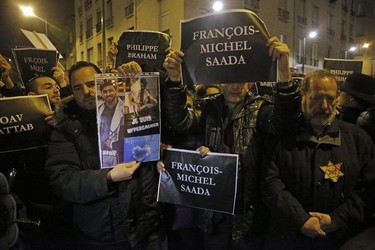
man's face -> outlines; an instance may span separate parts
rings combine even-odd
[[[116,103],[117,99],[116,100],[117,94],[117,92],[114,86],[112,85],[108,85],[103,88],[101,92],[103,100],[109,105],[112,104]]]
[[[73,94],[78,105],[83,108],[88,110],[92,110],[96,108],[96,98],[95,100],[96,95],[95,82],[94,76],[96,72],[94,68],[87,66],[89,67],[84,67],[77,70],[72,73],[71,78],[71,85]]]
[[[220,88],[222,93],[223,93],[226,103],[230,106],[236,105],[237,104],[244,100],[245,97],[249,90],[249,84],[247,83],[231,83],[227,84],[220,84]]]
[[[302,109],[304,116],[309,123],[313,126],[323,126],[333,121],[336,114],[337,100],[337,83],[332,79],[326,78],[317,78],[311,79],[310,85],[310,89],[302,97]]]
[[[38,95],[47,94],[49,101],[53,104],[55,104],[61,99],[60,94],[60,88],[59,86],[53,78],[48,77],[42,76],[44,77],[39,77],[35,79],[36,89],[35,95],[36,94]]]

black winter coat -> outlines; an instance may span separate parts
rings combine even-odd
[[[328,234],[328,240],[332,236],[337,238],[339,243],[341,237],[349,232],[358,230],[364,221],[367,206],[373,187],[375,174],[374,147],[370,137],[360,128],[351,124],[335,119],[319,137],[314,136],[306,124],[300,110],[300,96],[296,95],[292,96],[284,95],[286,104],[288,98],[294,101],[293,109],[285,109],[278,113],[280,119],[295,116],[291,119],[294,124],[290,126],[289,132],[278,137],[270,136],[267,141],[263,156],[264,182],[262,188],[264,200],[271,212],[270,229],[270,235],[280,238],[289,236],[307,238],[299,234],[300,229],[310,216],[308,212],[320,212],[330,215],[335,224],[334,230]],[[330,175],[339,172],[324,172],[324,167],[331,165],[340,166],[341,172],[337,181]]]
[[[212,152],[231,153],[235,153],[239,154],[239,169],[235,218],[233,233],[233,238],[235,239],[246,233],[245,228],[242,224],[251,224],[252,216],[245,216],[249,211],[249,207],[244,204],[243,196],[245,177],[243,173],[242,165],[244,161],[248,146],[256,130],[258,112],[264,102],[262,98],[253,96],[250,92],[246,97],[245,101],[236,108],[233,115],[226,120],[229,114],[223,95],[218,95],[208,100],[202,111],[198,110],[193,110],[185,108],[186,100],[186,87],[179,86],[167,89],[167,94],[164,95],[164,104],[163,111],[166,111],[169,123],[171,128],[175,133],[184,134],[201,138],[204,144],[200,146],[207,146]],[[219,222],[224,215],[220,213],[214,213],[211,211],[207,211],[198,222],[203,230],[207,232],[214,231],[215,223]]]
[[[51,135],[48,153],[48,158],[45,169],[48,174],[51,186],[56,195],[65,201],[72,203],[73,207],[73,222],[81,236],[91,241],[102,243],[129,241],[131,245],[137,244],[150,232],[155,230],[160,220],[160,212],[156,199],[157,177],[156,168],[150,164],[143,164],[134,174],[132,179],[115,184],[108,183],[106,176],[109,169],[100,169],[98,146],[98,137],[95,110],[89,111],[80,108],[72,97],[63,101],[63,106],[56,111],[60,121]]]

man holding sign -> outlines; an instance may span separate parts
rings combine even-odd
[[[257,115],[264,102],[262,98],[253,96],[249,91],[252,84],[243,82],[219,84],[222,94],[208,101],[204,107],[202,112],[186,108],[186,83],[182,84],[180,67],[185,55],[182,51],[171,51],[167,56],[164,62],[164,66],[168,70],[169,76],[164,104],[163,110],[168,114],[168,121],[175,132],[198,134],[203,139],[205,144],[212,152],[231,153],[239,153],[239,173],[237,201],[238,211],[235,212],[235,225],[232,229],[232,216],[207,210],[202,211],[200,221],[204,229],[204,243],[205,249],[229,249],[233,247],[232,239],[237,240],[250,232],[246,230],[246,223],[251,224],[253,219],[244,220],[243,214],[254,213],[251,217],[257,216],[259,207],[253,207],[258,201],[253,199],[251,206],[256,211],[241,211],[244,178],[242,166],[248,145],[256,131]],[[269,60],[273,62],[278,61],[280,81],[289,81],[291,77],[289,70],[289,48],[275,37],[271,37],[264,44],[264,48],[268,48]],[[254,237],[247,243],[238,242],[236,247],[242,246],[256,248],[262,246],[262,238]],[[262,221],[263,225],[266,226],[266,222]],[[261,232],[251,232],[256,234]]]
[[[57,114],[59,121],[52,133],[49,144],[49,157],[45,165],[45,169],[50,181],[51,188],[59,198],[71,204],[73,208],[73,222],[81,245],[76,247],[82,249],[140,249],[144,247],[150,249],[163,249],[161,248],[151,248],[163,241],[157,234],[159,222],[159,209],[154,196],[156,192],[156,180],[154,169],[145,166],[139,169],[140,162],[119,163],[110,169],[100,169],[100,163],[98,145],[98,136],[96,114],[96,97],[95,74],[101,73],[97,66],[88,62],[80,61],[71,67],[69,75],[73,96],[64,100]]]

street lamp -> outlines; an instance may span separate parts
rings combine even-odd
[[[304,75],[305,68],[306,46],[306,38],[304,35],[303,40],[303,49],[302,66],[302,72]],[[311,31],[308,35],[309,38],[315,38],[317,36],[317,32],[315,31]]]
[[[223,9],[223,5],[222,1],[215,1],[213,4],[212,9],[216,12],[218,12],[222,10]]]
[[[370,55],[369,54],[370,43],[364,43],[362,46],[362,50],[366,55]]]
[[[348,52],[353,52],[357,50],[357,47],[353,46],[348,49],[350,50],[346,50],[345,53],[345,59],[348,59]]]
[[[34,17],[44,22],[45,24],[45,33],[47,37],[48,35],[48,24],[46,16],[44,19],[39,17],[36,15],[35,14],[33,8],[29,6],[19,6],[24,16],[29,17]]]

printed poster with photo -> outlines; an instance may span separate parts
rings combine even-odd
[[[53,73],[52,68],[57,66],[58,60],[58,54],[56,50],[41,49],[33,48],[13,48],[12,52],[15,59],[17,69],[21,76],[22,81],[24,85],[31,79],[38,76],[44,76],[53,77]]]
[[[160,105],[159,74],[157,73],[145,73],[139,74],[133,77],[129,76],[124,77],[116,74],[96,74],[95,80],[97,91],[96,102],[97,100],[97,119],[99,148],[101,164],[101,168],[109,168],[113,167],[117,164],[124,162],[139,161],[143,162],[160,160]]]
[[[211,153],[203,157],[197,151],[169,148],[163,151],[163,161],[165,165],[165,171],[160,172],[159,186],[158,190],[157,201],[217,211],[232,214],[234,214],[237,189],[238,159],[238,154]]]
[[[24,96],[0,98],[0,142],[7,142],[5,143],[0,143],[0,153],[4,153],[43,147],[47,146],[50,131],[51,127],[45,122],[45,117],[47,113],[51,112],[51,107],[47,95],[37,95],[35,96]]]
[[[218,13],[211,13],[191,19],[181,21],[181,50],[185,55],[183,59],[182,67],[183,81],[187,84],[213,84],[222,83],[245,82],[276,81],[276,62],[272,62],[271,58],[268,54],[268,48],[265,44],[270,37],[268,30],[263,22],[254,12],[247,10],[229,10]]]

